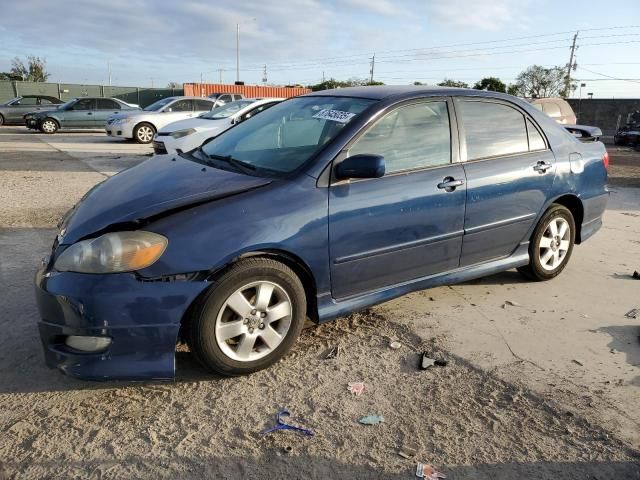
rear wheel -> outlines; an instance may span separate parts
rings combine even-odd
[[[192,352],[205,367],[224,375],[233,376],[251,373],[265,368],[276,362],[288,352],[298,338],[306,317],[306,299],[304,289],[298,277],[289,267],[272,259],[254,258],[240,261],[223,273],[200,302],[190,320],[188,341]]]
[[[134,134],[134,138],[137,143],[146,144],[151,142],[156,132],[155,128],[151,124],[147,123],[141,123],[135,127],[133,134]]]
[[[41,132],[45,133],[46,134],[52,134],[56,133],[59,127],[57,122],[54,119],[50,118],[45,118],[41,123],[40,128]]]
[[[0,114],[0,126],[2,126],[3,125],[5,121],[3,115]]]
[[[530,261],[528,265],[517,269],[528,279],[539,281],[549,280],[559,275],[566,266],[572,253],[575,239],[575,222],[572,214],[567,208],[561,205],[554,204],[540,220],[532,237],[529,248]]]

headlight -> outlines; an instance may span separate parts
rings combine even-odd
[[[171,133],[170,136],[175,139],[178,139],[191,134],[195,133],[197,131],[196,130],[192,128],[190,129],[179,130]]]
[[[155,233],[143,231],[124,232],[109,233],[96,238],[79,242],[71,246],[60,255],[55,263],[55,269],[59,271],[68,271],[82,273],[114,273],[138,270],[149,266],[156,262],[165,250],[169,241],[163,236]]]

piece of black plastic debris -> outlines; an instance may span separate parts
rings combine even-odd
[[[327,359],[333,359],[338,357],[340,353],[340,346],[336,345],[331,347],[330,348],[327,352],[324,358]]]
[[[442,367],[444,367],[448,365],[448,361],[443,359],[437,359],[439,360],[435,360],[434,365]]]
[[[639,280],[640,280],[640,272],[638,271],[634,271],[632,277],[633,278]]]
[[[625,317],[633,319],[637,319],[639,314],[640,314],[640,309],[638,308],[634,308],[625,314]]]
[[[428,352],[423,352],[422,357],[421,355],[419,366],[421,370],[426,370],[434,365],[437,366],[443,367],[448,365],[448,361],[443,359],[435,359],[431,357]]]

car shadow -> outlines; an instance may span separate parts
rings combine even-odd
[[[596,331],[605,333],[611,336],[611,340],[607,345],[612,351],[612,353],[620,352],[625,355],[625,361],[630,365],[634,367],[639,368],[638,372],[640,373],[640,323],[626,325],[613,325],[600,328]],[[634,377],[630,383],[633,385],[640,387],[640,374]]]

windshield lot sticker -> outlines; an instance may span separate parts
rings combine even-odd
[[[351,118],[357,114],[348,112],[328,109],[324,109],[313,115],[313,118],[322,119],[333,121],[341,123],[345,123],[349,122]]]

